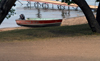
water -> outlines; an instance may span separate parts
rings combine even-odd
[[[26,9],[22,8],[25,7],[27,3],[26,1],[22,1],[20,2],[24,5],[21,5],[17,0],[16,5],[16,7],[12,7],[16,9],[16,14],[10,18],[8,19],[4,19],[4,20],[0,26],[0,28],[4,28],[13,27],[21,27],[17,25],[15,21],[17,19],[18,19],[20,14],[24,14],[26,18],[39,18],[37,17],[44,18],[64,18],[62,17],[69,18],[81,16],[85,16],[84,15],[80,10],[79,8],[79,11],[70,11],[70,16],[65,14],[65,15],[62,16],[62,10],[57,10],[57,6],[58,5],[54,5],[54,7],[56,10],[46,10],[40,9],[40,13],[38,13],[38,10],[34,8],[30,9]],[[89,5],[94,5],[95,3],[94,4],[95,0],[90,0],[92,1],[86,0],[87,1]],[[64,7],[67,9],[65,11],[67,14],[68,10],[67,12],[68,7]],[[51,3],[49,8],[52,9],[52,6]],[[32,2],[32,7],[34,3],[35,2]],[[39,15],[36,14],[41,14]],[[71,9],[73,9],[72,7]],[[97,2],[97,4],[98,4],[98,3]]]

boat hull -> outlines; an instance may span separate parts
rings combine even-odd
[[[34,27],[40,27],[53,26],[60,26],[60,25],[62,21],[62,19],[57,19],[55,20],[16,20],[16,23],[21,26]]]

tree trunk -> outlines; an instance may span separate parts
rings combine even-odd
[[[85,15],[89,25],[93,32],[97,32],[100,33],[100,27],[93,14],[93,13],[85,0],[73,0],[77,5],[78,3],[78,5],[82,10]]]
[[[0,25],[4,19],[12,7],[16,1],[17,0],[1,0],[0,5]]]
[[[99,3],[97,11],[96,18],[96,19],[99,24],[100,27],[100,1]]]

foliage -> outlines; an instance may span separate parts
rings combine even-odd
[[[12,8],[9,12],[7,16],[6,17],[8,20],[12,15],[16,14],[15,11],[16,10]]]

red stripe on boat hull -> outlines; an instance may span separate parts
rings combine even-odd
[[[60,25],[62,21],[62,19],[59,19],[55,20],[16,20],[16,23],[19,25],[24,26],[28,26],[33,27],[36,26],[34,27],[39,26],[60,26]]]

